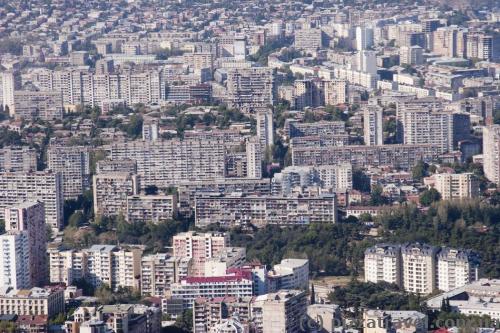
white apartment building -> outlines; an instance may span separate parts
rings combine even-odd
[[[484,158],[483,166],[485,175],[488,180],[500,186],[500,125],[491,125],[483,128],[483,160]]]
[[[403,286],[405,290],[417,294],[429,294],[436,290],[436,257],[437,249],[429,245],[416,243],[414,244],[406,244],[401,247],[403,274]]]
[[[89,248],[83,250],[87,257],[87,265],[86,280],[90,282],[95,288],[105,284],[114,290],[120,287],[126,287],[137,290],[139,289],[139,281],[136,277],[140,275],[141,269],[140,269],[142,249],[138,248],[122,248],[111,245],[94,245]]]
[[[193,259],[191,276],[204,276],[204,266],[207,259],[216,256],[223,251],[223,249],[229,246],[229,235],[225,233],[197,233],[192,231],[175,235],[172,242],[173,246],[173,257],[183,257]]]
[[[441,198],[445,200],[459,199],[472,198],[479,196],[480,191],[479,186],[479,182],[474,174],[470,173],[458,174],[440,173],[442,174],[435,174],[433,177],[435,181],[434,188],[441,194]]]
[[[84,146],[70,146],[56,143],[50,145],[47,151],[47,156],[48,168],[55,172],[60,172],[62,176],[62,180],[63,194],[65,199],[76,199],[89,187],[90,165],[89,148]]]
[[[375,145],[383,145],[383,109],[377,106],[373,105],[367,105],[363,112],[364,136],[364,140],[365,144],[370,146]]]
[[[237,270],[223,276],[209,277],[187,277],[179,283],[175,283],[171,285],[171,294],[173,299],[183,299],[183,308],[192,308],[195,299],[202,297],[208,298],[234,296],[235,297],[242,297],[253,296],[254,284],[252,273],[251,271],[243,270]]]
[[[5,288],[10,287],[17,289],[28,289],[32,287],[30,276],[30,265],[29,240],[27,231],[8,231],[0,236],[0,285]]]
[[[46,284],[48,275],[47,270],[46,250],[47,246],[46,232],[45,213],[44,204],[40,202],[26,202],[6,208],[4,213],[5,219],[5,227],[6,231],[18,232],[22,231],[27,233],[29,247],[28,254],[28,271],[30,282],[30,287],[37,286],[41,287]]]
[[[10,173],[8,172],[0,173],[0,219],[5,219],[5,214],[4,209],[20,202],[29,201],[39,201],[44,204],[45,212],[45,222],[55,230],[59,230],[62,226],[63,220],[63,204],[62,179],[61,174],[48,171],[36,171],[38,172],[20,173]]]
[[[257,123],[256,127],[257,131],[257,136],[261,144],[264,152],[266,148],[270,148],[274,143],[274,128],[273,115],[272,110],[261,111],[257,112],[256,117]]]
[[[247,173],[247,178],[258,179],[262,178],[262,167],[263,153],[261,145],[257,140],[248,140],[246,144],[246,151]]]
[[[102,173],[93,176],[94,211],[96,215],[115,216],[120,214],[127,215],[127,197],[139,194],[139,177],[135,174],[124,172],[111,172],[109,173]]]
[[[309,261],[306,259],[283,259],[280,263],[274,266],[272,270],[268,271],[268,286],[267,288],[269,292],[275,292],[282,289],[307,289],[309,284]]]
[[[62,95],[60,91],[42,91],[20,90],[14,92],[14,106],[9,109],[10,115],[15,118],[28,120],[39,119],[50,121],[63,118],[64,110]]]
[[[164,253],[157,253],[141,257],[141,294],[158,297],[164,297],[170,289],[170,287],[173,283],[177,283],[188,276],[190,269],[192,260],[189,258],[174,257]]]
[[[453,147],[453,116],[451,113],[443,112],[434,112],[428,109],[418,108],[413,108],[409,109],[405,109],[398,113],[398,120],[401,122],[403,134],[403,141],[405,145],[420,144],[431,144],[438,147],[441,153],[452,151]]]
[[[82,104],[92,106],[100,106],[104,101],[111,100],[123,100],[128,105],[133,105],[139,103],[146,104],[159,103],[160,99],[164,99],[165,83],[164,75],[161,70],[147,70],[143,72],[136,72],[124,71],[117,73],[110,74],[106,73],[102,74],[94,73],[85,70],[72,68],[60,70],[39,69],[32,72],[32,81],[36,86],[42,90],[48,90],[62,93],[63,105],[75,105]]]
[[[371,283],[386,282],[402,286],[402,266],[400,246],[398,245],[384,244],[377,244],[377,245],[369,248],[365,251],[364,260],[364,272],[365,282],[373,282]]]
[[[444,248],[438,253],[437,260],[437,289],[444,291],[447,291],[464,286],[478,279],[478,259],[476,255],[470,251],[459,250],[448,248]]]
[[[176,216],[177,208],[177,195],[129,195],[126,199],[126,218],[128,222],[135,223],[146,223],[150,222],[157,223],[172,219]]]
[[[60,313],[64,312],[64,289],[58,288],[40,288],[36,287],[28,290],[17,290],[11,287],[1,286],[0,289],[0,313],[6,315],[10,315],[14,314],[19,316],[28,315],[34,316],[41,315],[45,315],[51,318]]]
[[[49,277],[50,283],[56,284],[57,283],[63,283],[67,286],[72,285],[74,282],[86,277],[87,271],[87,256],[85,252],[69,249],[71,250],[61,250],[57,248],[48,249],[49,263]]]

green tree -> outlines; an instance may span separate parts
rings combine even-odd
[[[365,193],[370,192],[371,187],[370,182],[370,177],[369,177],[361,170],[357,169],[353,171],[353,188],[357,190]]]
[[[371,192],[370,197],[370,205],[375,206],[385,205],[389,203],[389,202],[388,198],[383,195],[383,191],[382,187],[377,185],[378,186],[374,186]]]
[[[75,211],[70,217],[68,221],[68,225],[75,227],[79,227],[83,225],[85,222],[85,218],[82,212],[80,211]]]
[[[441,195],[440,194],[436,189],[433,188],[423,191],[419,197],[419,201],[422,205],[426,206],[430,206],[431,204],[440,200],[441,199]]]
[[[186,332],[192,332],[193,326],[193,314],[191,309],[187,309],[189,310],[184,310],[184,312],[176,319],[175,326],[176,326]]]
[[[421,180],[426,176],[428,165],[421,160],[419,160],[416,165],[412,168],[412,175],[413,179],[421,181],[419,180]]]

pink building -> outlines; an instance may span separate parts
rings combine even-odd
[[[185,257],[193,259],[192,268],[190,276],[199,277],[204,276],[204,264],[207,258],[211,258],[219,254],[222,249],[229,246],[229,235],[225,233],[198,233],[191,231],[187,232],[173,236],[173,257]]]

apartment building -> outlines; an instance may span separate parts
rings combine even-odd
[[[204,265],[204,276],[208,277],[213,276],[222,276],[226,274],[226,272],[234,268],[242,267],[246,261],[246,249],[243,247],[225,247],[216,255],[206,259]]]
[[[439,148],[440,152],[445,153],[453,150],[453,116],[451,113],[439,112],[432,112],[431,110],[419,109],[415,109],[411,110],[407,109],[398,114],[398,120],[402,123],[403,137],[403,144],[431,144]]]
[[[46,234],[45,213],[44,204],[40,202],[26,202],[6,208],[4,214],[6,232],[26,232],[29,246],[28,253],[28,268],[26,271],[29,275],[29,286],[32,287],[36,286],[40,287],[46,285],[48,276],[47,269],[46,251],[47,245]]]
[[[441,249],[437,256],[437,289],[446,292],[453,289],[458,288],[478,280],[478,271],[479,259],[476,254],[471,251],[467,250],[454,249],[445,247]]]
[[[62,181],[63,195],[65,200],[72,199],[76,199],[83,194],[85,190],[89,188],[90,176],[90,162],[89,147],[83,146],[71,146],[61,143],[57,143],[51,143],[47,151],[47,163],[50,170],[61,173],[62,177]]]
[[[188,139],[190,140],[160,140],[152,142],[139,140],[135,141],[123,142],[111,144],[109,148],[111,160],[118,160],[129,159],[137,162],[137,172],[141,179],[141,187],[143,188],[149,185],[155,185],[161,188],[165,188],[183,182],[193,180],[211,180],[224,177],[225,146],[223,142],[218,140],[208,141],[209,140]]]
[[[191,269],[191,264],[192,260],[189,258],[176,257],[161,253],[146,255],[141,258],[141,272],[140,276],[141,280],[141,294],[147,296],[164,297],[170,289],[170,287],[173,283],[177,283],[188,276]]]
[[[0,149],[0,171],[9,172],[28,172],[37,170],[37,154],[36,149],[26,146],[9,146]]]
[[[349,91],[348,82],[343,79],[332,79],[326,81],[325,84],[324,96],[325,100],[324,101],[325,105],[334,105],[345,104],[348,100],[349,95]]]
[[[375,105],[368,105],[363,111],[364,137],[364,141],[365,145],[371,146],[378,145],[383,145],[383,109]]]
[[[12,173],[8,172],[0,173],[0,219],[5,219],[5,208],[18,204],[19,202],[32,201],[39,201],[43,203],[45,210],[45,223],[51,226],[53,230],[58,230],[62,227],[63,219],[63,205],[62,180],[61,174],[48,171],[36,171],[38,172],[21,173],[23,172]]]
[[[230,296],[235,297],[248,297],[253,296],[254,284],[252,272],[247,270],[235,270],[223,276],[209,277],[187,277],[179,283],[175,283],[171,285],[171,294],[173,299],[182,299],[184,308],[192,308],[195,300],[201,297],[207,298],[224,297]]]
[[[29,120],[40,119],[48,121],[52,121],[58,119],[62,119],[64,111],[63,100],[61,92],[55,91],[43,91],[19,90],[14,92],[14,107],[9,110],[10,115],[15,118]]]
[[[58,70],[40,69],[32,73],[32,81],[39,89],[53,91],[62,94],[62,100],[64,105],[76,105],[80,104],[92,106],[100,106],[104,101],[111,100],[123,100],[128,105],[132,105],[140,103],[145,104],[157,103],[165,97],[163,92],[165,87],[165,82],[164,75],[161,70],[152,69],[141,72],[128,71],[124,70],[116,73],[96,73],[76,68]]]
[[[306,290],[309,286],[309,261],[306,259],[282,259],[280,264],[275,265],[272,269],[268,271],[267,278],[267,288],[268,292],[274,292],[285,289],[297,289]]]
[[[126,287],[137,290],[139,289],[139,281],[137,277],[140,275],[141,270],[140,266],[141,262],[142,248],[126,248],[109,245],[94,245],[89,248],[83,250],[87,257],[87,269],[86,280],[96,287],[107,285],[114,290],[120,287]]]
[[[326,194],[318,197],[279,197],[269,196],[263,197],[236,195],[229,196],[215,195],[206,195],[197,197],[195,205],[195,224],[200,227],[207,226],[214,223],[229,226],[252,224],[258,226],[264,226],[267,224],[290,225],[300,225],[316,223],[336,223],[337,219],[337,207],[335,194]]]
[[[262,163],[265,151],[262,150],[262,146],[258,139],[254,139],[248,140],[246,144],[246,173],[247,177],[253,179],[257,179],[262,178],[262,170],[263,166]]]
[[[251,297],[243,297],[239,298],[235,297],[219,297],[217,298],[198,298],[194,301],[193,310],[193,329],[194,333],[209,333],[221,320],[230,318],[233,314],[237,313],[239,321],[243,323],[248,323],[251,319],[251,309],[253,298]]]
[[[179,200],[179,209],[183,211],[191,211],[191,210],[195,203],[195,196],[200,193],[217,193],[228,194],[236,192],[241,192],[260,196],[270,194],[270,180],[267,178],[258,179],[242,178],[220,178],[214,180],[181,182],[177,189]]]
[[[383,244],[378,244],[365,250],[364,261],[364,272],[365,282],[377,283],[382,281],[402,286],[402,270],[401,251],[399,245]]]
[[[352,166],[349,164],[342,164],[338,165],[325,165],[316,167],[308,166],[290,166],[285,168],[279,173],[274,174],[271,183],[271,193],[275,196],[289,196],[299,189],[299,191],[308,187],[317,186],[320,188],[333,191],[340,190],[352,189]]]
[[[227,93],[225,99],[228,105],[232,107],[248,111],[253,108],[259,108],[266,107],[274,104],[276,94],[276,90],[274,76],[274,69],[266,67],[253,67],[249,68],[232,68],[228,69],[227,78]]]
[[[63,283],[67,286],[73,285],[73,283],[86,277],[88,272],[87,265],[87,256],[85,252],[71,249],[66,250],[57,248],[48,248],[49,268],[49,280],[51,284]]]
[[[177,195],[129,195],[126,199],[126,218],[128,222],[135,223],[146,223],[150,222],[157,223],[173,219],[176,215],[177,211]]]
[[[315,136],[322,137],[333,136],[338,134],[342,134],[346,132],[345,127],[345,123],[341,121],[322,121],[311,123],[304,123],[298,122],[294,120],[287,120],[285,124],[285,131],[290,139],[292,138],[303,137]]]
[[[10,287],[2,286],[0,289],[0,313],[7,315],[30,315],[34,316],[41,315],[45,315],[51,318],[64,311],[64,290],[60,288],[37,288],[18,290]]]
[[[93,176],[93,181],[94,211],[96,215],[115,216],[122,214],[126,217],[127,211],[127,205],[128,197],[136,195],[139,193],[139,176],[131,173],[123,172],[112,172],[99,174]]]
[[[0,259],[0,285],[6,288],[9,287],[16,289],[27,289],[33,287],[30,274],[30,253],[29,240],[27,231],[9,231],[0,235],[0,248],[1,252]]]
[[[444,247],[443,248],[435,247],[425,244],[415,243],[402,245],[384,244],[378,244],[366,250],[364,262],[365,272],[365,282],[384,282],[393,283],[402,287],[407,291],[422,294],[428,294],[438,289],[445,291],[463,286],[476,280],[479,261],[478,255],[469,250],[456,249]]]
[[[96,166],[96,174],[108,173],[117,172],[125,172],[135,174],[137,173],[137,163],[135,160],[127,159],[106,159],[97,161]]]
[[[282,290],[275,293],[271,293],[257,297],[253,303],[252,314],[259,331],[268,333],[289,332],[301,332],[301,321],[307,312],[307,295],[305,291],[291,290]]]
[[[295,48],[304,50],[309,51],[315,51],[323,47],[323,33],[321,29],[317,28],[309,28],[305,29],[302,29],[295,31],[294,38],[295,38],[294,43]]]
[[[500,125],[491,125],[483,128],[483,166],[485,175],[488,180],[500,186]]]
[[[263,110],[256,113],[256,123],[257,121],[256,127],[257,133],[256,133],[262,147],[262,150],[265,152],[267,148],[271,148],[274,144],[274,127],[273,114],[272,110]]]
[[[445,200],[472,198],[479,196],[480,191],[479,186],[479,182],[475,175],[471,173],[458,174],[443,173],[439,174],[435,174],[433,177],[435,182],[433,187],[441,194],[441,198]]]
[[[229,235],[225,233],[207,233],[185,232],[186,233],[181,233],[174,236],[172,241],[173,247],[173,256],[193,259],[191,271],[191,276],[197,277],[204,276],[205,263],[208,258],[211,258],[216,256],[223,251],[223,249],[229,246]]]
[[[401,248],[403,275],[403,286],[405,290],[417,294],[429,294],[437,289],[436,278],[436,260],[437,248],[424,244],[414,243],[416,244],[404,244]]]
[[[296,166],[319,165],[335,165],[341,163],[350,163],[353,168],[365,168],[369,166],[385,166],[389,165],[393,167],[408,170],[412,168],[418,161],[422,160],[426,162],[435,161],[438,159],[440,152],[438,147],[429,144],[409,145],[393,145],[371,146],[352,145],[346,146],[335,146],[297,147],[291,144],[292,161],[292,165]]]

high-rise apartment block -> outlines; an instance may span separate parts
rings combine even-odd
[[[215,256],[221,252],[225,248],[229,246],[229,235],[225,233],[204,233],[187,232],[178,234],[173,237],[173,257],[181,257],[193,259],[192,268],[192,272],[191,276],[204,276],[204,265],[206,260]]]
[[[109,173],[94,175],[93,183],[94,205],[94,212],[98,215],[116,216],[120,214],[126,215],[127,211],[127,200],[128,196],[137,195],[139,192],[139,177],[134,174],[123,172],[113,172]]]
[[[433,177],[435,182],[434,187],[441,195],[441,198],[445,200],[459,199],[472,198],[479,196],[480,191],[479,186],[479,182],[475,175],[471,173],[457,174],[443,173],[433,175]]]
[[[36,287],[31,289],[18,290],[13,288],[8,287],[0,289],[0,313],[7,315],[16,315],[21,316],[25,315],[32,316],[42,315],[51,318],[64,311],[65,306],[64,299],[64,289],[59,287],[49,288],[40,288]]]
[[[0,236],[0,249],[1,253],[0,258],[0,285],[3,287],[11,287],[15,289],[28,289],[32,287],[30,273],[30,249],[28,235],[27,231],[8,231]]]
[[[71,283],[81,278],[85,279],[88,282],[95,288],[105,285],[115,290],[119,287],[124,287],[139,290],[139,277],[141,273],[141,259],[143,248],[130,246],[131,247],[108,245],[94,245],[89,248],[78,251],[53,249],[49,250],[50,268],[50,279],[52,283]]]
[[[405,290],[417,294],[429,294],[436,290],[436,258],[437,248],[429,245],[415,243],[417,244],[404,244],[401,248],[403,275],[403,286]]]
[[[478,258],[472,251],[460,250],[449,248],[444,248],[437,254],[437,289],[443,291],[447,291],[464,286],[478,279]]]
[[[157,253],[141,257],[141,294],[158,297],[163,297],[169,292],[171,284],[180,282],[180,280],[187,277],[190,272],[192,259],[188,258],[175,257],[162,253]]]
[[[310,51],[315,51],[323,47],[323,30],[316,28],[309,28],[305,29],[297,30],[294,35],[295,39],[294,44],[295,48]]]
[[[377,244],[376,246],[368,248],[365,252],[364,263],[364,270],[365,282],[370,282],[377,283],[382,281],[395,284],[402,287],[402,272],[401,251],[399,245],[383,244]]]
[[[376,145],[383,145],[383,111],[380,107],[372,105],[368,105],[363,111],[364,133],[364,137],[365,145],[371,146]]]
[[[434,247],[426,244],[414,243],[401,245],[385,244],[378,244],[366,250],[364,263],[365,271],[365,281],[374,283],[383,282],[393,283],[401,287],[406,291],[421,294],[429,294],[439,289],[445,291],[463,286],[478,279],[477,273],[479,258],[474,252],[467,250]]]
[[[139,140],[112,144],[110,147],[110,159],[117,160],[129,159],[137,162],[137,173],[141,179],[140,187],[144,188],[149,185],[153,185],[163,188],[178,184],[179,182],[191,180],[211,180],[224,177],[225,161],[225,148],[223,140],[210,140],[188,139],[186,140],[159,140],[151,142]]]
[[[484,158],[483,166],[485,175],[487,179],[496,184],[500,187],[500,125],[492,125],[483,128],[483,160]]]
[[[128,222],[135,223],[146,223],[151,222],[156,223],[173,219],[176,215],[177,209],[177,195],[129,195],[126,199],[126,218]]]
[[[365,26],[360,26],[356,28],[356,49],[359,51],[367,49],[373,46],[374,40],[374,32],[373,28]]]
[[[256,115],[257,125],[256,124],[257,130],[257,136],[259,140],[264,151],[269,148],[274,144],[274,127],[273,114],[272,110],[265,110],[261,111],[258,111]]]
[[[318,223],[326,223],[324,224],[336,223],[337,219],[337,206],[335,194],[327,194],[316,197],[285,197],[263,196],[259,197],[253,196],[223,196],[214,194],[199,196],[196,199],[195,212],[195,224],[201,227],[216,223],[229,226],[253,224],[259,226],[264,226],[268,224],[289,225],[300,225]]]
[[[39,201],[43,203],[45,208],[45,221],[53,230],[58,230],[62,227],[63,219],[63,205],[62,178],[60,173],[40,171],[41,172],[17,173],[0,173],[0,218],[5,220],[5,214],[4,209],[22,202],[29,201]]]
[[[266,67],[252,67],[250,68],[233,68],[228,70],[227,79],[227,94],[226,99],[229,106],[239,108],[245,110],[250,110],[253,108],[259,108],[266,107],[274,104],[276,92],[273,69]]]
[[[36,149],[26,146],[11,146],[0,149],[0,171],[13,172],[28,172],[37,170],[37,154]]]
[[[71,146],[55,143],[50,145],[47,151],[47,156],[48,168],[53,171],[61,173],[62,177],[62,181],[63,195],[65,199],[74,199],[83,194],[84,190],[89,189],[90,173],[90,158],[88,147],[82,146]]]
[[[45,213],[44,204],[40,202],[26,202],[6,208],[4,213],[5,227],[6,231],[19,232],[26,232],[27,234],[29,247],[28,252],[28,261],[29,265],[28,272],[30,279],[30,286],[43,286],[46,284],[48,275],[47,270],[46,250],[47,246],[46,234]]]

